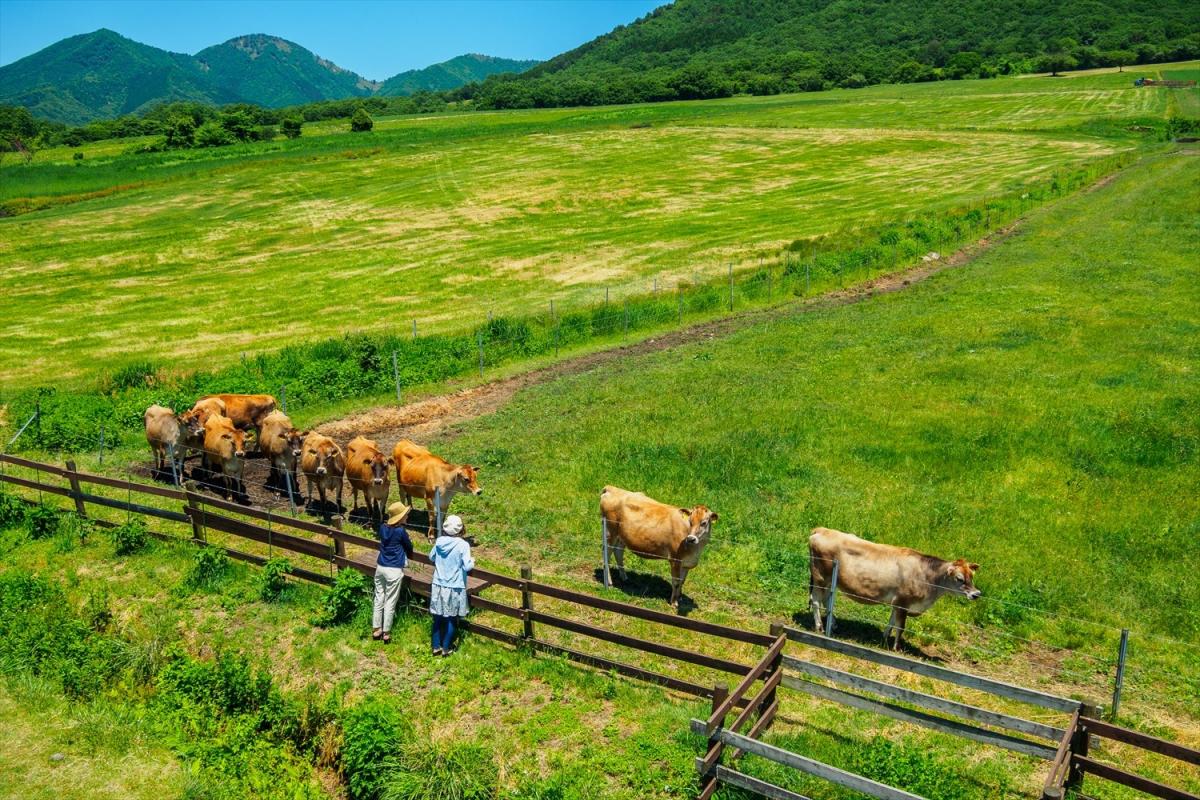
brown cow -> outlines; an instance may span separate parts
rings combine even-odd
[[[311,506],[314,485],[318,490],[320,501],[323,506],[327,503],[327,492],[336,489],[336,498],[337,506],[340,512],[343,489],[343,480],[346,464],[342,450],[331,438],[314,432],[305,437],[301,459],[301,471],[306,478],[307,488],[307,504]]]
[[[234,394],[219,394],[207,396],[201,400],[217,399],[224,403],[226,409],[225,413],[233,422],[235,426],[243,430],[254,429],[257,441],[261,437],[262,425],[266,417],[276,409],[276,401],[273,396],[265,394],[250,395]]]
[[[444,516],[454,495],[460,493],[468,493],[479,496],[483,493],[477,482],[478,468],[468,464],[455,465],[433,454],[427,449],[408,440],[400,440],[393,450],[393,462],[396,466],[398,487],[412,503],[412,498],[423,498],[431,516],[435,514],[435,499],[440,496],[440,511]]]
[[[899,650],[908,616],[918,616],[928,610],[943,594],[955,594],[975,601],[983,594],[973,585],[973,578],[980,566],[962,559],[949,561],[923,554],[913,549],[866,541],[850,533],[819,527],[814,529],[809,539],[810,565],[810,601],[813,607],[815,628],[823,631],[823,614],[829,594],[834,560],[838,565],[837,592],[857,602],[870,605],[880,604],[892,606],[891,618],[883,634],[886,642],[895,631],[894,649]]]
[[[390,491],[390,478],[387,458],[374,441],[358,436],[347,445],[346,476],[352,490],[352,508],[357,506],[357,498],[359,491],[363,493],[369,516],[373,524],[382,522],[383,511]]]
[[[704,548],[710,540],[712,524],[720,517],[701,504],[689,509],[661,503],[642,494],[607,485],[600,495],[600,508],[607,532],[607,544],[614,551],[621,580],[626,580],[623,558],[625,548],[644,558],[670,560],[672,593],[669,604],[677,610],[688,571],[696,567]]]
[[[228,417],[213,414],[205,423],[204,456],[205,465],[209,472],[221,475],[227,494],[238,499],[245,497],[242,480],[244,468],[245,450],[244,431],[238,429]]]
[[[179,418],[186,428],[184,440],[188,451],[203,454],[205,433],[204,425],[212,415],[226,416],[226,407],[224,402],[216,398],[204,398],[197,401],[190,410],[183,413]]]
[[[282,411],[273,411],[263,419],[260,442],[260,449],[268,461],[270,469],[267,484],[282,491],[289,491],[289,483],[298,491],[297,469],[303,446],[303,441],[308,432],[302,432],[294,427],[290,419]]]
[[[159,405],[151,405],[144,413],[145,434],[148,442],[155,456],[155,471],[164,475],[169,464],[172,482],[177,482],[182,472],[182,460],[184,452],[184,445],[187,429],[172,409]]]

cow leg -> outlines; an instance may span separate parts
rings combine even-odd
[[[897,651],[901,650],[902,641],[908,614],[906,610],[902,608],[893,609],[896,620],[896,628],[894,649]]]
[[[677,611],[680,603],[682,593],[682,589],[688,570],[680,565],[672,563],[672,589],[670,606]]]
[[[824,616],[826,607],[828,591],[827,588],[819,585],[814,582],[811,586],[810,591],[810,603],[813,612],[814,630],[819,633],[823,633],[824,629]]]
[[[892,632],[896,629],[897,615],[898,608],[893,605],[889,619],[884,631],[884,645],[890,648]]]
[[[627,575],[623,564],[624,558],[625,542],[618,537],[612,544],[612,552],[614,556],[622,582],[627,581]]]

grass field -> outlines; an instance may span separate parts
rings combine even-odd
[[[310,126],[302,140],[181,153],[119,156],[105,142],[87,146],[81,167],[65,165],[66,152],[46,154],[42,164],[3,166],[0,199],[45,202],[94,197],[1,221],[0,374],[7,386],[86,381],[125,362],[149,359],[179,369],[233,362],[240,355],[351,330],[407,329],[416,318],[422,332],[453,329],[492,313],[519,311],[554,298],[561,304],[594,299],[602,286],[645,292],[651,275],[667,284],[692,272],[752,264],[791,242],[1019,191],[1029,182],[1133,146],[1119,121],[1163,117],[1169,102],[1164,94],[1134,90],[1126,75],[973,81],[697,103],[385,119],[369,137],[337,133],[333,124]]]

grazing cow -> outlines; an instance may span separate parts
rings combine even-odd
[[[236,427],[230,418],[214,414],[205,421],[204,455],[205,465],[210,474],[218,474],[222,476],[227,495],[239,499],[245,497],[242,479],[243,477],[245,453],[245,433]]]
[[[186,428],[184,441],[188,451],[203,454],[205,433],[204,425],[212,415],[226,416],[226,407],[224,402],[216,398],[204,398],[197,401],[191,409],[183,413],[179,418]]]
[[[671,586],[670,605],[677,610],[687,572],[696,567],[701,555],[711,536],[712,523],[720,519],[718,514],[699,504],[691,509],[661,503],[642,494],[607,485],[600,495],[600,510],[606,526],[608,545],[614,552],[621,580],[626,580],[623,558],[625,548],[644,558],[669,560],[671,569]]]
[[[388,459],[374,441],[358,436],[347,445],[346,476],[352,490],[352,507],[356,507],[359,491],[363,493],[369,516],[373,524],[382,522],[383,511],[387,501],[390,489],[390,483]]]
[[[891,618],[884,633],[885,642],[895,632],[894,649],[899,650],[908,616],[918,616],[930,608],[943,594],[955,594],[975,601],[983,594],[973,585],[973,578],[980,566],[965,560],[948,561],[907,548],[870,542],[848,533],[819,527],[814,529],[809,539],[810,563],[810,599],[814,613],[814,624],[817,630],[823,630],[823,614],[829,593],[834,559],[838,562],[837,591],[862,604],[883,604],[892,606]]]
[[[477,483],[478,468],[468,464],[455,465],[433,454],[427,449],[407,440],[400,440],[393,450],[393,462],[396,466],[398,487],[412,503],[412,498],[420,498],[425,501],[427,510],[431,515],[435,514],[435,499],[440,495],[440,513],[445,514],[454,495],[460,493],[469,493],[480,497],[483,492]]]
[[[261,440],[262,425],[266,417],[276,409],[277,405],[274,397],[266,394],[252,395],[230,394],[207,395],[203,400],[214,399],[220,400],[226,407],[225,415],[229,417],[237,427],[243,430],[254,429],[256,434],[256,440]]]
[[[342,450],[331,438],[314,432],[304,438],[301,462],[301,471],[306,478],[307,488],[307,504],[311,505],[314,485],[317,489],[322,507],[327,503],[327,492],[336,489],[336,503],[340,512],[343,489],[343,479],[346,463]]]
[[[302,432],[294,427],[290,419],[280,411],[273,411],[263,419],[260,441],[260,449],[268,461],[270,469],[267,484],[284,492],[289,491],[289,483],[299,492],[297,469],[307,431]]]
[[[155,456],[155,472],[164,474],[169,465],[173,482],[177,482],[182,472],[183,447],[187,429],[172,409],[159,405],[151,405],[144,413],[145,434],[148,442]]]

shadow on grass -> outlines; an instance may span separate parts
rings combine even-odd
[[[671,586],[670,581],[657,575],[628,571],[626,580],[621,580],[616,570],[611,570],[612,586],[631,597],[661,599],[665,604],[669,602],[671,595]],[[698,607],[689,595],[682,592],[677,613],[681,616],[686,616]],[[594,578],[597,583],[603,584],[603,569],[599,566],[594,572]]]
[[[930,654],[911,644],[903,639],[899,651],[891,650],[890,642],[884,639],[885,626],[871,622],[849,618],[840,618],[835,614],[835,621],[831,638],[838,639],[874,648],[882,649],[902,655],[919,658],[926,661],[941,662],[945,660],[937,655]],[[813,632],[813,616],[810,609],[794,612],[791,618],[796,627]],[[823,635],[824,631],[814,631]]]

